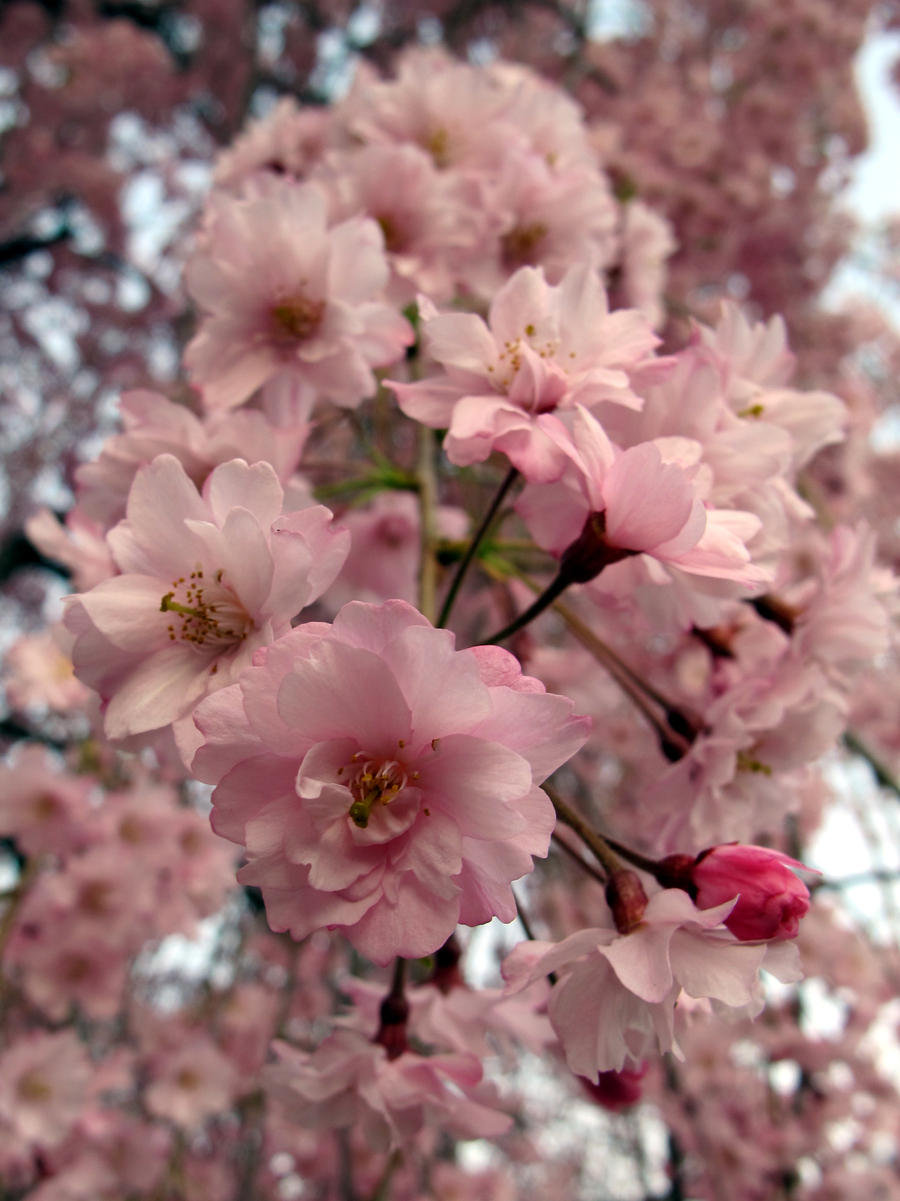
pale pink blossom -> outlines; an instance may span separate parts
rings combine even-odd
[[[547,482],[560,477],[566,458],[557,441],[565,432],[555,412],[580,404],[589,408],[605,401],[638,409],[642,402],[632,389],[629,371],[646,362],[658,340],[641,314],[631,309],[609,312],[605,293],[596,273],[585,267],[572,267],[557,286],[548,285],[540,268],[523,267],[495,294],[486,323],[472,313],[439,313],[423,304],[423,325],[428,353],[443,369],[443,374],[408,384],[391,382],[403,412],[426,425],[449,430],[443,445],[450,461],[461,466],[483,461],[494,450],[500,450],[531,481]]]
[[[96,786],[90,778],[65,773],[45,748],[35,743],[18,746],[16,755],[0,766],[0,834],[12,838],[27,855],[68,854],[87,843],[90,808],[90,795]]]
[[[663,299],[667,261],[677,248],[671,223],[637,199],[624,205],[622,222],[621,277],[619,286],[625,304],[640,311],[654,329],[661,329],[667,316]]]
[[[279,1061],[264,1070],[263,1079],[267,1093],[279,1101],[293,1121],[317,1129],[360,1128],[370,1148],[383,1150],[408,1144],[429,1124],[461,1138],[494,1137],[508,1129],[512,1119],[497,1110],[495,1093],[482,1083],[483,1067],[472,1053],[450,1053],[426,1056],[407,1051],[392,1059],[384,1048],[352,1030],[338,1030],[313,1053],[305,1053],[279,1040],[272,1044]]]
[[[175,457],[163,454],[139,471],[128,497],[127,517],[107,537],[120,574],[67,601],[65,623],[74,636],[73,659],[78,677],[99,692],[105,704],[105,730],[111,738],[121,738],[166,726],[184,716],[202,695],[229,682],[249,663],[255,650],[287,630],[294,615],[323,592],[336,575],[347,552],[347,534],[331,529],[331,512],[321,505],[292,513],[282,513],[283,491],[272,468],[263,462],[250,467],[241,459],[218,466],[208,477],[200,495]]]
[[[154,1115],[165,1118],[186,1129],[192,1129],[207,1119],[230,1108],[233,1099],[241,1090],[237,1069],[208,1036],[200,1030],[187,1030],[180,1044],[172,1048],[165,1048],[150,1057],[146,1065],[151,1079],[144,1093],[147,1109]]]
[[[378,607],[356,602],[343,607],[332,626],[302,625],[270,647],[236,685],[209,698],[194,717],[206,741],[194,761],[193,772],[216,787],[212,820],[215,831],[247,847],[251,859],[239,878],[262,888],[271,925],[300,938],[321,927],[342,929],[362,953],[383,964],[397,954],[417,958],[444,944],[458,922],[473,924],[516,915],[510,882],[532,870],[534,855],[545,855],[554,822],[553,808],[538,784],[584,743],[587,722],[572,716],[570,701],[548,694],[499,647],[455,651],[453,634],[435,629],[407,603],[392,600]]]
[[[615,253],[618,210],[605,178],[595,167],[582,164],[562,170],[531,151],[513,148],[501,160],[495,175],[482,183],[483,198],[480,207],[484,209],[487,226],[479,244],[462,269],[465,284],[478,295],[491,298],[513,272],[524,266],[542,267],[549,283],[558,284],[574,262],[598,270],[608,266]]]
[[[710,844],[735,839],[749,842],[762,831],[773,832],[781,828],[786,812],[795,811],[800,802],[799,779],[788,780],[787,773],[804,771],[813,761],[833,747],[845,725],[845,717],[817,666],[786,657],[764,660],[743,671],[729,687],[722,684],[703,710],[703,726],[682,758],[663,771],[642,793],[641,802],[653,816],[652,823],[657,847],[669,849]]]
[[[107,528],[102,523],[92,520],[76,509],[69,513],[63,523],[48,509],[41,509],[26,521],[25,528],[30,541],[46,557],[67,567],[71,571],[74,587],[86,591],[115,573],[116,569],[105,538]]]
[[[7,697],[13,708],[21,710],[44,708],[60,713],[68,713],[84,709],[90,693],[75,677],[70,654],[71,638],[60,623],[55,623],[42,632],[22,636],[11,645],[6,653],[4,667],[4,685]]]
[[[336,120],[355,139],[374,144],[395,143],[416,145],[428,153],[438,169],[477,170],[490,167],[517,134],[513,123],[504,119],[516,94],[500,76],[459,61],[438,47],[409,49],[398,60],[394,80],[376,80],[370,72],[358,72],[353,87],[336,110]]]
[[[228,409],[241,404],[265,384],[288,380],[307,410],[320,398],[352,409],[376,390],[372,367],[386,366],[399,360],[414,335],[404,317],[380,298],[389,276],[381,231],[374,220],[356,217],[329,228],[326,195],[318,185],[275,179],[245,198],[214,194],[204,234],[186,269],[187,289],[201,310],[200,329],[185,351],[185,363],[208,409]]]
[[[698,909],[684,890],[666,889],[650,897],[641,920],[629,933],[619,934],[610,916],[606,925],[577,932],[556,945],[539,942],[518,944],[504,962],[504,975],[514,988],[554,971],[559,977],[550,994],[549,1014],[572,1071],[595,1082],[600,1072],[633,1068],[653,1053],[671,1051],[681,1056],[675,1032],[675,1007],[682,990],[689,997],[709,999],[723,1007],[737,1009],[752,1016],[762,1008],[763,1000],[758,974],[763,966],[787,980],[798,978],[794,960],[783,943],[776,955],[767,945],[742,943],[722,924],[733,906],[733,900],[707,910]]]
[[[74,1003],[88,1017],[100,1020],[110,1019],[120,1010],[134,943],[122,943],[72,923],[60,923],[57,911],[48,897],[47,903],[40,907],[35,903],[29,905],[29,922],[20,921],[15,925],[5,952],[5,962],[10,974],[30,1003],[55,1022],[62,1022],[69,1017]]]
[[[387,491],[377,494],[368,505],[350,509],[340,515],[340,523],[351,535],[350,551],[338,577],[325,597],[325,602],[335,610],[352,599],[379,602],[390,598],[415,602],[421,557],[421,525],[418,499],[410,492]],[[439,537],[460,541],[467,535],[468,519],[462,509],[440,505],[436,507],[435,524]]]
[[[699,325],[694,336],[721,357],[727,371],[726,398],[732,410],[741,418],[762,421],[785,431],[791,439],[794,469],[801,467],[822,447],[843,440],[846,411],[843,402],[833,394],[817,390],[802,391],[785,386],[793,374],[795,358],[788,347],[785,324],[781,316],[772,317],[766,324],[751,322],[736,304],[726,302],[715,330]]]
[[[174,403],[164,396],[144,389],[124,393],[118,402],[124,431],[107,439],[97,459],[79,467],[75,475],[78,486],[78,512],[107,528],[124,516],[128,494],[138,469],[162,453],[173,454],[199,489],[215,466],[239,457],[251,464],[268,461],[285,487],[298,464],[311,427],[305,422],[275,428],[262,412],[246,409],[197,417],[184,405]]]
[[[369,216],[381,227],[391,278],[386,295],[397,304],[409,304],[420,291],[442,302],[452,301],[463,264],[484,241],[486,218],[477,201],[477,193],[458,176],[439,171],[426,151],[412,145],[377,144],[328,156],[313,178],[328,190],[335,219]]]
[[[840,525],[831,531],[816,558],[818,580],[810,580],[785,594],[789,611],[794,610],[792,642],[795,651],[802,660],[813,660],[823,665],[831,676],[848,688],[850,680],[863,664],[868,664],[888,650],[892,637],[891,618],[897,614],[898,581],[892,571],[876,563],[877,546],[874,531],[861,523],[856,529]]]
[[[21,1037],[10,1045],[0,1057],[0,1121],[5,1122],[18,1137],[37,1148],[54,1146],[64,1138],[80,1113],[91,1076],[90,1062],[85,1048],[71,1029],[55,1032],[35,1032]]]
[[[442,1050],[469,1052],[483,1058],[499,1045],[516,1049],[523,1046],[537,1055],[557,1041],[544,1011],[549,990],[546,981],[540,980],[521,992],[513,995],[501,988],[472,988],[460,981],[448,989],[430,981],[406,991],[405,998],[409,1011],[406,1027],[408,1035],[416,1046],[422,1045]],[[386,985],[351,977],[343,983],[342,989],[354,1002],[353,1018],[367,1034],[374,1036],[379,1026],[380,1005],[384,998]]]
[[[250,122],[229,147],[219,154],[213,175],[213,182],[220,187],[236,188],[255,172],[270,171],[276,174],[302,175],[320,158],[330,140],[333,116],[326,107],[300,107],[293,96],[282,96],[264,117]]]
[[[758,518],[748,513],[707,507],[703,500],[703,475],[697,470],[701,447],[686,439],[662,439],[619,450],[610,442],[598,420],[579,406],[572,417],[573,438],[559,443],[567,457],[567,470],[558,483],[526,487],[516,506],[539,545],[555,553],[584,558],[583,579],[590,579],[591,556],[597,559],[595,573],[629,555],[643,554],[648,572],[659,575],[662,568],[713,579],[733,581],[741,590],[758,591],[770,578],[769,573],[753,564],[746,544],[760,528]]]
[[[152,916],[155,889],[152,874],[136,871],[115,845],[101,843],[78,855],[70,855],[60,871],[42,873],[33,884],[20,907],[18,920],[25,929],[43,929],[48,938],[56,937],[71,948],[98,938],[120,947],[139,941]]]

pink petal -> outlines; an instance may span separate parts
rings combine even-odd
[[[274,470],[268,462],[257,462],[251,467],[242,459],[234,459],[215,468],[207,479],[203,489],[203,497],[209,505],[214,520],[219,526],[223,525],[231,509],[238,508],[249,510],[257,520],[258,524],[265,529],[280,515],[283,503],[283,491]]]
[[[392,757],[400,739],[408,740],[411,733],[411,713],[399,687],[381,658],[369,651],[323,640],[312,647],[308,661],[297,663],[282,684],[278,697],[278,709],[283,721],[312,742],[326,741],[352,733],[365,753]]]
[[[105,730],[110,738],[121,738],[166,726],[188,711],[194,701],[206,691],[210,661],[198,657],[189,646],[173,646],[152,654],[134,670],[119,688],[110,702],[105,714]]]

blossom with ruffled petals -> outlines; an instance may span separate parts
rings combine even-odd
[[[594,416],[579,406],[572,417],[572,437],[558,440],[568,459],[566,471],[555,485],[531,485],[524,490],[516,506],[540,546],[572,559],[573,579],[584,582],[625,557],[642,554],[652,574],[668,579],[661,568],[714,579],[732,581],[745,591],[759,590],[771,574],[753,563],[745,543],[758,532],[760,520],[751,513],[707,507],[703,499],[702,473],[698,471],[699,446],[688,439],[669,439],[640,443],[623,451],[613,445]],[[574,556],[583,562],[575,569]]]
[[[194,716],[206,740],[194,760],[193,772],[216,786],[212,819],[216,832],[247,847],[251,859],[239,878],[262,889],[271,926],[301,937],[321,927],[340,928],[363,954],[383,964],[396,955],[420,957],[438,949],[457,926],[516,916],[510,882],[531,871],[533,857],[546,855],[555,814],[539,783],[583,745],[589,722],[572,716],[572,704],[521,673],[513,657],[495,646],[456,651],[452,633],[435,629],[412,606],[397,600],[376,606],[353,601],[341,610],[332,626],[302,625],[268,648],[235,685],[208,698]]]
[[[373,219],[355,217],[329,228],[326,193],[314,183],[300,185],[289,179],[273,178],[253,193],[236,198],[220,192],[213,197],[204,236],[186,270],[187,289],[201,309],[200,329],[185,351],[185,363],[208,409],[228,409],[244,403],[263,384],[290,381],[306,411],[319,398],[352,408],[376,390],[372,368],[397,362],[414,336],[404,317],[381,299],[389,277],[381,231]]]
[[[406,1144],[430,1123],[460,1138],[493,1137],[508,1129],[512,1119],[496,1109],[494,1091],[482,1083],[483,1068],[472,1053],[461,1052],[424,1056],[408,1051],[392,1058],[384,1048],[352,1030],[339,1030],[310,1055],[277,1040],[273,1045],[279,1061],[263,1071],[263,1082],[268,1093],[282,1103],[293,1120],[316,1129],[338,1129],[360,1125],[371,1148],[381,1150]]]
[[[680,992],[753,1014],[761,1010],[763,1002],[757,973],[764,966],[786,980],[796,979],[796,949],[788,944],[773,946],[740,942],[723,924],[734,904],[733,900],[704,911],[696,907],[684,890],[667,888],[651,897],[638,924],[626,934],[618,932],[610,916],[606,925],[577,932],[559,943],[529,942],[519,944],[503,964],[504,975],[514,988],[555,971],[559,979],[550,993],[549,1014],[572,1071],[595,1082],[600,1072],[636,1066],[655,1051],[680,1053],[675,1032],[675,1008]]]

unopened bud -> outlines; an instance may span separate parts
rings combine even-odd
[[[434,964],[431,982],[443,994],[448,994],[455,988],[464,986],[464,981],[459,966],[462,953],[457,939],[454,933],[435,953]]]
[[[391,993],[383,1001],[380,1008],[380,1026],[374,1041],[385,1048],[389,1060],[394,1060],[404,1053],[408,1048],[406,1029],[409,1016],[409,1004],[404,996]]]
[[[629,869],[623,869],[613,873],[607,882],[605,896],[611,910],[617,930],[623,934],[629,933],[641,923],[648,903],[647,895],[637,873]]]

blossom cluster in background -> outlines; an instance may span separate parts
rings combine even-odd
[[[32,74],[95,99],[78,54],[108,56],[113,38],[137,82],[109,62],[106,105],[150,105],[141,121],[174,120],[156,153],[174,195],[190,193],[184,155],[213,156],[192,122],[204,119],[220,141],[200,211],[171,211],[172,245],[146,273],[141,369],[107,368],[96,346],[67,383],[75,397],[102,380],[93,442],[68,468],[69,497],[44,487],[10,553],[8,614],[44,610],[6,654],[7,756],[0,768],[0,1196],[38,1201],[325,1201],[697,1196],[822,1201],[851,1194],[900,1199],[895,1130],[900,1099],[883,1061],[900,958],[876,930],[857,927],[812,853],[849,770],[871,771],[887,795],[859,818],[880,854],[895,829],[897,561],[891,463],[871,429],[895,402],[886,366],[900,344],[878,314],[837,323],[816,304],[824,273],[850,237],[825,200],[862,140],[850,92],[821,94],[815,77],[832,57],[846,70],[868,9],[860,2],[838,18],[824,1],[778,13],[695,5],[707,42],[665,19],[632,38],[601,37],[578,8],[559,9],[555,57],[545,59],[550,9],[524,6],[521,25],[486,6],[457,49],[466,14],[441,7],[446,46],[433,44],[415,6],[330,12],[335,43],[289,40],[306,7],[261,11],[257,54],[286,94],[237,132],[238,96],[161,91],[158,112],[139,82],[184,55],[183,71],[227,60],[225,6],[199,5],[196,60],[184,25],[154,29],[154,46],[124,20],[43,29],[28,3],[9,21]],[[80,204],[54,202],[107,263],[134,253],[112,179],[125,160],[111,129],[106,176],[85,156]],[[28,266],[70,240],[68,225],[9,252]],[[745,90],[757,46],[773,48],[771,90]],[[344,94],[324,88],[330,43],[348,56]],[[892,870],[875,862],[890,920]],[[27,356],[16,401],[27,410]]]

